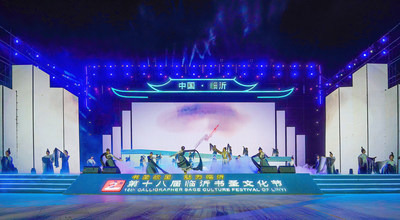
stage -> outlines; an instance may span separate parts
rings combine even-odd
[[[344,194],[324,195],[234,195],[218,196],[210,195],[204,196],[184,195],[172,196],[152,195],[73,195],[51,194],[0,194],[0,219],[89,219],[216,219],[220,218],[237,219],[344,219],[396,219],[400,214],[399,194],[354,194],[348,195]]]

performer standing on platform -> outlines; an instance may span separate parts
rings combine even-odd
[[[295,166],[295,163],[294,158],[292,155],[291,160],[289,163],[289,166]]]
[[[382,172],[380,173],[385,174],[394,174],[398,173],[396,171],[396,165],[394,161],[394,155],[392,151],[389,157],[389,159],[382,168]]]
[[[153,152],[150,152],[149,156],[147,156],[148,161],[146,170],[146,174],[155,174],[159,173],[158,170],[158,169],[162,171],[164,174],[168,174],[168,173],[159,167],[155,161],[154,163],[153,156]]]
[[[57,148],[55,148],[54,153],[55,151],[54,157],[55,155],[55,167],[59,167],[59,165],[58,158],[61,157],[62,161],[62,167],[60,171],[60,174],[68,174],[70,173],[69,168],[69,162],[68,162],[70,155],[69,157],[68,152],[69,151],[65,150],[63,152]]]
[[[335,168],[334,164],[335,160],[335,157],[334,157],[332,152],[330,152],[330,156],[326,158],[327,172],[327,174],[335,174]]]
[[[248,148],[243,146],[243,154],[244,156],[248,156]]]
[[[227,165],[231,159],[232,159],[230,154],[228,152],[226,147],[224,147],[222,152],[217,149],[215,144],[214,146],[213,144],[213,149],[218,153],[222,155],[223,163],[223,165]]]
[[[104,167],[117,167],[114,160],[113,159],[113,158],[119,161],[124,161],[121,159],[116,157],[110,153],[110,149],[107,148],[105,153],[102,154],[100,158],[101,163],[104,169]],[[104,156],[106,159],[106,163],[104,163],[103,158]]]
[[[11,152],[9,147],[8,149],[5,153],[5,157],[4,155],[1,160],[2,169],[2,173],[18,173],[18,171],[15,167],[13,163],[13,158],[10,156]]]
[[[269,166],[267,159],[266,159],[267,157],[264,152],[263,152],[261,147],[258,148],[259,152],[255,155],[251,157],[251,159],[255,165],[258,169],[258,173],[261,173],[262,172],[262,168],[265,167]],[[256,157],[259,157],[260,160],[260,164],[257,163],[254,158]]]
[[[93,156],[91,156],[90,159],[87,160],[87,166],[96,166],[96,163]]]
[[[53,162],[54,160],[54,154],[50,154],[50,152],[48,148],[46,151],[46,155],[42,157],[43,170],[43,174],[54,174]]]

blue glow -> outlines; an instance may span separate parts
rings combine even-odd
[[[19,54],[16,52],[13,54],[16,56]]]
[[[363,57],[367,57],[367,53],[363,53],[362,57],[363,55]]]
[[[19,42],[19,40],[17,39],[15,39],[15,43],[18,44]]]
[[[385,38],[384,36],[381,40],[382,43],[385,43],[387,40],[386,36]]]
[[[351,65],[348,65],[348,69],[351,69]]]
[[[39,58],[39,54],[38,55],[37,53],[36,58]],[[94,66],[94,68],[95,68],[95,67]]]
[[[382,52],[383,55],[386,55],[387,53],[386,49],[385,51],[384,49]]]

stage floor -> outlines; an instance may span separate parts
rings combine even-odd
[[[400,194],[354,194],[348,195],[344,194],[324,195],[238,195],[216,196],[175,196],[111,195],[72,195],[50,194],[5,194],[0,194],[0,219],[115,219],[137,218],[142,219],[211,219],[215,218],[230,219],[242,219],[247,218],[260,219],[377,219],[381,218],[388,219],[398,219],[400,215]]]

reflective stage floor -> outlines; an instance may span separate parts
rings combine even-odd
[[[0,198],[0,219],[110,219],[114,220],[121,219],[240,219],[361,219],[400,219],[400,194],[342,194],[320,195],[257,195],[205,196],[166,196],[100,195],[72,195],[50,194],[13,194],[1,193]]]

